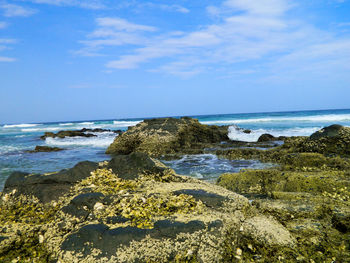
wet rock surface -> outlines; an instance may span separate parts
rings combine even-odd
[[[36,146],[34,150],[27,151],[30,153],[45,152],[55,152],[64,150],[64,149],[57,147],[41,146]]]
[[[94,129],[84,128],[80,130],[63,130],[56,133],[50,132],[45,132],[44,135],[41,136],[40,139],[44,140],[47,138],[60,138],[62,139],[66,137],[88,137],[86,138],[92,137],[96,137],[98,136],[92,133],[111,132],[113,132],[117,134],[121,134],[123,132],[120,130],[115,130],[96,128]]]

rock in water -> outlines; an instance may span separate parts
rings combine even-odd
[[[180,119],[172,118],[163,118],[146,120],[133,127],[131,127],[124,133],[116,138],[114,142],[110,145],[106,152],[109,154],[128,154],[132,152],[143,152],[153,156],[159,156],[165,154],[171,154],[181,152],[192,151],[202,149],[208,144],[219,143],[225,141],[229,141],[228,134],[228,126],[210,126],[201,124],[195,119],[185,117]]]
[[[29,151],[27,151],[31,153],[42,152],[55,152],[64,150],[64,149],[57,147],[41,146],[36,146],[34,150]]]

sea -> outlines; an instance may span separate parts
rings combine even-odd
[[[67,121],[40,123],[0,124],[0,192],[8,176],[14,171],[22,171],[32,173],[46,173],[72,167],[77,163],[84,160],[97,161],[110,160],[110,156],[105,154],[106,149],[113,141],[117,135],[112,132],[95,133],[98,137],[93,137],[48,138],[41,140],[40,136],[47,132],[57,132],[61,130],[78,130],[84,128],[99,128],[115,130],[124,130],[143,121],[143,118],[130,119]],[[229,138],[235,140],[255,142],[261,134],[267,133],[277,136],[308,136],[320,129],[331,124],[339,124],[345,126],[350,126],[350,108],[341,110],[324,110],[281,112],[229,114],[190,116],[199,120],[202,124],[213,125],[229,125]],[[185,155],[180,160],[164,161],[165,164],[173,168],[176,172],[205,180],[214,180],[221,174],[227,172],[237,172],[243,168],[259,169],[272,164],[263,164],[258,161],[226,160],[211,154],[201,154],[199,155]],[[32,150],[38,145],[64,148],[64,151],[54,152],[29,153],[28,150]],[[253,130],[249,135],[242,132],[235,127]]]

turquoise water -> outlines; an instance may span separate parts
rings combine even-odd
[[[6,124],[0,125],[0,191],[6,179],[12,171],[19,170],[35,173],[51,172],[70,167],[82,160],[101,161],[111,158],[104,153],[109,144],[113,142],[116,134],[110,132],[96,133],[97,137],[87,138],[76,137],[63,139],[49,138],[41,141],[39,137],[46,131],[56,132],[60,130],[72,130],[86,128],[97,128],[126,130],[128,126],[134,126],[143,119],[126,119],[122,120],[100,120],[69,122]],[[307,136],[325,126],[337,123],[346,126],[350,126],[350,110],[326,110],[322,111],[309,111],[241,114],[209,115],[203,116],[191,116],[199,119],[201,123],[212,125],[231,125],[229,136],[232,140],[256,141],[261,134],[268,133],[277,136]],[[207,175],[211,178],[222,172],[233,171],[240,168],[255,167],[257,163],[243,163],[232,162],[226,163],[218,161],[213,157],[198,156],[196,160],[186,160],[182,163],[170,164],[183,173],[191,174],[198,177]],[[34,149],[36,145],[57,146],[65,149],[64,151],[51,153],[27,153],[26,150]],[[242,133],[236,130],[235,126],[252,130],[251,134]],[[198,160],[202,160],[202,170],[198,170]]]

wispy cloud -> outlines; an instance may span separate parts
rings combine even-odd
[[[0,51],[2,51],[8,49],[10,45],[15,43],[18,42],[14,39],[2,38],[0,38]],[[14,58],[0,55],[0,62],[13,62],[17,60]]]
[[[121,18],[115,18],[105,17],[96,19],[97,29],[88,35],[88,39],[81,42],[85,47],[74,53],[86,56],[92,56],[101,55],[97,52],[102,48],[108,46],[136,45],[146,41],[146,39],[143,34],[157,31],[157,28],[152,26],[144,25],[133,23]]]
[[[4,57],[0,56],[0,62],[13,62],[17,60],[14,58],[8,57]]]
[[[32,15],[36,13],[38,11],[36,10],[31,8],[25,7],[19,5],[13,4],[4,3],[0,3],[0,9],[4,10],[3,11],[3,15],[6,17],[18,17],[16,16],[23,17],[27,17]]]
[[[188,76],[213,70],[232,71],[232,66],[240,65],[240,71],[248,72],[256,72],[260,70],[249,68],[253,65],[257,65],[273,75],[273,70],[290,66],[297,70],[316,68],[317,61],[322,62],[326,69],[330,65],[342,65],[346,60],[350,61],[349,43],[350,38],[341,39],[336,35],[319,29],[300,19],[292,19],[288,12],[294,8],[294,2],[287,0],[225,0],[220,5],[207,7],[208,16],[215,16],[214,23],[207,25],[198,26],[199,29],[187,32],[165,32],[148,25],[135,25],[129,21],[109,18],[110,23],[101,23],[107,18],[101,18],[96,21],[98,28],[89,35],[88,39],[82,42],[85,46],[82,50],[97,51],[106,46],[123,46],[123,49],[114,50],[119,53],[108,53],[113,57],[117,55],[119,57],[106,62],[106,67],[110,69],[134,69],[139,67],[143,64],[147,64],[146,70],[154,72],[165,72],[176,75]]]
[[[30,2],[38,4],[46,4],[60,6],[77,6],[82,8],[91,9],[101,9],[106,8],[106,6],[103,2],[105,1],[99,0],[22,0],[25,1]]]
[[[150,2],[145,2],[147,3],[138,3],[138,7],[140,8],[144,8],[146,7],[150,8],[159,9],[166,11],[172,11],[187,14],[185,13],[189,13],[190,11],[189,9],[183,6],[176,4],[162,4]]]

